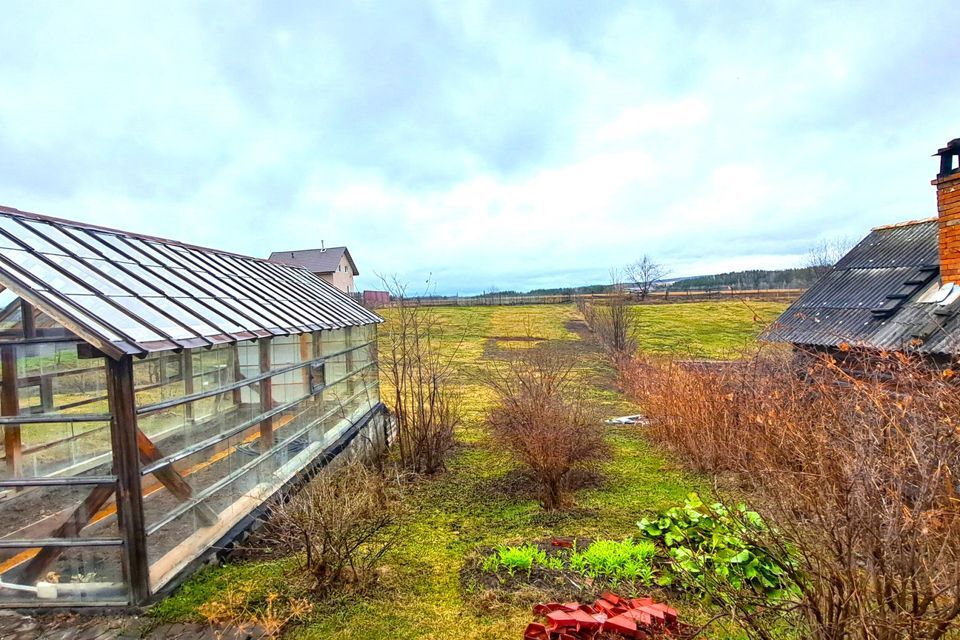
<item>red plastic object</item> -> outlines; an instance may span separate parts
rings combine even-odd
[[[613,593],[605,592],[592,605],[573,602],[567,603],[543,603],[534,607],[534,613],[546,618],[547,624],[533,623],[525,630],[524,640],[594,640],[600,633],[605,638],[666,638],[683,637],[684,627],[679,624],[676,610],[662,603],[657,603],[651,598],[635,598],[627,600]]]
[[[637,625],[636,621],[626,615],[619,615],[607,620],[603,626],[604,631],[620,633],[630,638],[636,637],[637,629]]]
[[[552,546],[560,548],[572,548],[575,541],[571,538],[553,538],[551,542]]]
[[[576,619],[567,611],[552,611],[545,616],[553,629],[568,627],[576,627],[578,624]]]

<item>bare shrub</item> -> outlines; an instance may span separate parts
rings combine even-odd
[[[484,383],[497,395],[497,403],[487,416],[487,422],[496,440],[520,462],[537,485],[541,504],[547,510],[557,509],[569,504],[570,482],[574,472],[586,469],[607,455],[609,449],[603,437],[600,420],[586,400],[583,388],[575,381],[574,363],[554,350],[533,350],[505,364],[488,368],[483,376]]]
[[[594,319],[592,327],[596,336],[607,351],[615,360],[635,353],[637,348],[637,342],[627,300],[626,294],[618,292],[604,304],[593,308]]]
[[[629,295],[624,289],[621,283],[621,273],[616,269],[610,269],[610,275],[612,292],[600,305],[581,298],[577,300],[577,307],[583,316],[585,321],[600,342],[615,361],[626,356],[631,356],[636,352],[637,346],[636,329],[629,310]]]
[[[635,362],[623,371],[622,382],[642,404],[650,421],[650,435],[701,470],[738,472],[755,484],[774,538],[763,543],[796,554],[796,577],[803,596],[798,604],[812,637],[825,638],[940,638],[956,626],[960,608],[960,430],[960,396],[951,370],[941,373],[906,355],[883,353],[861,358],[848,348],[842,360],[811,354],[796,363],[761,355],[748,362],[724,368],[690,368],[674,362]],[[758,637],[770,637],[757,616],[745,616],[748,625]]]
[[[449,355],[443,353],[444,330],[434,310],[421,305],[418,299],[405,297],[402,285],[391,286],[391,296],[396,302],[389,320],[381,330],[379,359],[384,387],[384,395],[397,421],[397,440],[399,457],[405,468],[416,473],[432,474],[445,469],[445,458],[453,443],[454,428],[462,421],[461,399],[454,383],[456,344]]]
[[[347,585],[362,589],[376,579],[376,566],[398,537],[402,512],[400,480],[381,475],[354,460],[325,467],[320,473],[289,500],[277,506],[269,521],[270,535],[275,544],[288,553],[302,555],[302,569],[313,581],[315,590],[322,593]]]

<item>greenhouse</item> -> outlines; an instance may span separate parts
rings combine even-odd
[[[349,446],[382,446],[390,434],[377,383],[376,328],[381,319],[306,270],[269,261],[0,207],[0,408],[4,439],[0,497],[0,606],[140,605],[161,596],[254,523],[273,498]]]

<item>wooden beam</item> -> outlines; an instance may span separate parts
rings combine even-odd
[[[24,339],[36,338],[36,332],[34,308],[27,300],[21,298],[21,321]]]
[[[111,424],[111,438],[114,462],[113,467],[118,479],[116,497],[119,530],[125,542],[122,556],[124,572],[131,596],[131,605],[146,601],[150,592],[145,519],[143,509],[143,497],[137,445],[140,432],[137,422],[133,361],[131,356],[125,356],[118,360],[106,359],[108,403],[113,417]],[[86,513],[88,519],[94,515],[97,509]]]
[[[274,443],[273,422],[273,417],[269,417],[260,422],[260,451],[264,452],[273,447]],[[272,379],[268,377],[259,382],[259,390],[261,411],[266,412],[273,408]],[[259,343],[259,366],[261,374],[269,372],[271,368],[271,338],[260,338]]]
[[[70,538],[77,537],[82,530],[114,494],[114,485],[101,485],[94,488],[67,518],[64,522],[51,533],[49,537],[54,538]],[[19,578],[24,584],[34,584],[45,576],[64,550],[62,547],[43,547],[31,560],[22,571]],[[125,569],[125,574],[130,582],[129,574]]]
[[[165,466],[152,473],[160,483],[164,485],[170,493],[183,502],[190,501],[193,493],[192,488],[180,474],[171,466]],[[164,457],[162,453],[150,439],[138,429],[136,435],[136,447],[140,455],[141,463],[149,464]],[[205,503],[197,503],[196,513],[206,526],[214,525],[218,520],[217,514]]]
[[[2,381],[0,381],[0,415],[7,416],[15,416],[19,415],[18,377],[16,355],[16,348],[12,345],[5,345],[0,348],[0,372],[2,372]],[[5,462],[9,477],[20,477],[22,472],[22,452],[21,429],[20,425],[5,425],[3,429],[4,433],[4,446]]]
[[[239,354],[239,343],[233,343],[229,346],[228,353],[228,366],[232,367],[233,381],[240,381],[243,377],[241,370]],[[242,403],[242,388],[236,388],[232,391],[234,403],[239,407]]]
[[[184,384],[184,395],[189,395],[193,394],[195,390],[193,360],[193,349],[186,349],[181,353],[182,376]],[[188,423],[193,424],[194,420],[194,410],[193,403],[188,402],[184,405],[185,413],[185,418]]]
[[[353,373],[355,360],[354,357],[355,351],[351,350],[345,354],[345,373],[349,376],[347,380],[347,391],[348,397],[352,397],[355,391],[356,385],[356,376],[350,375]],[[343,329],[344,333],[344,348],[348,349],[352,347],[352,327],[349,326]]]
[[[312,359],[311,348],[311,334],[304,333],[299,336],[299,347],[300,362],[306,362]],[[309,394],[311,387],[311,366],[306,366],[301,369],[305,392]]]

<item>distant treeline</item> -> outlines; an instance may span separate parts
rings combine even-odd
[[[805,289],[812,285],[829,267],[808,267],[776,270],[750,270],[684,278],[655,285],[655,290],[688,291],[741,290],[792,289]],[[493,296],[548,296],[610,293],[614,287],[609,284],[595,284],[576,287],[542,288],[525,291],[492,289],[472,296],[458,296],[464,298],[489,298]],[[446,296],[429,296],[441,298]],[[631,283],[624,284],[629,287]]]
[[[691,290],[740,289],[745,290],[768,289],[800,289],[810,287],[823,273],[825,268],[817,267],[808,267],[777,270],[751,270],[725,273],[687,278],[670,283],[667,288],[680,291]]]

